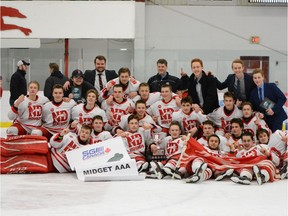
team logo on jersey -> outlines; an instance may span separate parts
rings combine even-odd
[[[174,110],[171,108],[165,108],[163,109],[159,109],[160,116],[161,120],[161,124],[170,124],[170,123],[172,119],[172,114]]]
[[[221,128],[223,128],[225,133],[230,133],[232,128],[230,121],[225,121],[224,118],[221,118]]]
[[[67,124],[68,118],[69,116],[67,111],[65,110],[59,110],[61,111],[52,112],[53,124],[53,126],[58,126]]]
[[[167,154],[170,155],[175,154],[173,153],[177,152],[179,147],[178,147],[180,140],[176,141],[178,142],[168,142],[166,149],[167,150]]]
[[[140,148],[144,148],[143,139],[142,141],[142,136],[139,134],[132,134],[134,135],[130,135],[128,138],[127,136],[128,146],[130,150],[131,151],[136,151],[142,149]]]
[[[125,110],[116,108],[112,108],[111,106],[111,113],[113,113],[113,119],[117,122],[119,122],[121,118],[121,116],[127,114]]]
[[[42,111],[42,106],[40,105],[31,105],[31,103],[28,107],[29,115],[29,120],[37,120],[41,119]]]
[[[187,120],[186,122],[186,118],[183,118],[183,127],[185,131],[188,131],[195,127],[197,127],[199,124],[197,120]]]

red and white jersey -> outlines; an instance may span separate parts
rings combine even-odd
[[[120,84],[119,77],[109,81],[106,85],[106,87],[101,90],[99,97],[99,101],[101,102],[106,99],[107,99],[107,97],[113,94],[113,86],[117,84]],[[137,92],[139,89],[140,82],[136,80],[135,79],[130,77],[130,79],[127,86],[123,89],[124,91],[124,98],[128,98],[130,93],[133,92]],[[107,87],[109,85],[112,84],[112,86],[108,92]]]
[[[112,138],[112,134],[111,136],[110,132],[106,131],[103,131],[98,133],[94,131],[91,134],[92,139],[93,137],[93,142],[96,143],[104,141],[109,139]]]
[[[219,150],[221,152],[229,152],[230,150],[228,146],[227,145],[227,140],[224,136],[218,135],[219,139],[220,139]],[[197,142],[204,146],[205,148],[205,146],[208,147],[208,143],[207,139],[203,136],[197,140]]]
[[[172,115],[175,111],[179,110],[179,108],[176,103],[175,99],[171,99],[170,101],[166,102],[163,100],[157,102],[152,105],[147,111],[148,114],[152,116],[157,116],[157,121],[156,123],[163,128],[167,128],[168,129],[172,120]]]
[[[213,150],[208,147],[209,146],[204,146],[204,147],[206,150],[208,152],[212,155],[216,157],[220,157],[223,156],[223,152],[220,151],[222,150]]]
[[[272,134],[271,135],[269,139],[268,146],[271,150],[271,151],[275,152],[275,154],[279,155],[280,159],[287,151],[288,143],[283,141],[282,138],[283,137],[288,136],[288,131],[285,131],[277,130]]]
[[[41,126],[42,122],[41,120],[42,116],[43,106],[45,103],[49,101],[48,98],[39,96],[37,94],[35,102],[34,100],[29,99],[27,95],[22,102],[19,105],[17,110],[12,106],[8,113],[8,117],[10,120],[14,120],[14,123],[18,123],[22,125],[25,130],[29,133],[31,132],[31,131],[34,127]]]
[[[207,115],[207,118],[212,121],[213,121],[216,126],[220,128],[224,129],[224,133],[230,133],[231,131],[231,125],[230,121],[234,118],[242,118],[242,111],[237,108],[239,107],[235,106],[234,105],[233,111],[229,114],[225,112],[224,106],[223,106],[216,109],[211,113]]]
[[[129,107],[135,108],[134,107],[134,103],[129,99],[125,99],[120,103],[119,103],[114,100],[112,105],[107,105],[106,101],[105,100],[102,104],[102,109],[107,111],[106,112],[106,113],[108,120],[109,125],[113,126],[111,127],[118,126],[121,119],[121,116],[128,114],[129,114]]]
[[[95,106],[93,109],[89,110],[85,109],[85,104],[83,104],[82,103],[77,105],[72,108],[72,120],[77,120],[81,125],[85,124],[88,125],[92,125],[92,121],[94,116],[98,115],[102,116],[104,125],[107,121],[107,117],[105,111],[95,105]]]
[[[145,149],[147,145],[151,143],[151,139],[152,139],[150,130],[144,130],[143,128],[139,128],[137,132],[132,132],[128,131],[124,132],[128,135],[124,138],[122,138],[126,148],[130,157],[133,158],[139,155],[140,154],[145,154]]]
[[[235,151],[237,152],[235,157],[239,158],[248,157],[259,156],[263,156],[263,155],[260,150],[262,148],[266,148],[269,152],[271,156],[269,157],[271,158],[266,158],[272,161],[276,167],[278,166],[280,162],[280,158],[272,151],[271,150],[268,146],[268,145],[263,144],[259,144],[255,146],[254,146],[247,150],[245,149],[239,150],[241,151]]]
[[[47,103],[43,106],[43,112],[42,119],[44,123],[43,122],[43,127],[53,134],[61,132],[64,128],[67,128],[70,122],[72,108],[77,103],[73,100],[68,101],[70,102],[65,102],[63,101],[58,104],[56,104],[52,101],[51,101]]]
[[[255,122],[257,122],[257,117],[255,116],[250,116],[252,117],[246,120],[243,117],[242,119],[244,126],[244,131],[246,131],[252,133],[253,136],[257,136],[256,135],[257,130],[262,129],[266,129],[269,133],[270,134],[271,132],[265,121],[261,119],[258,119],[258,123],[257,126]]]
[[[208,146],[208,142],[206,138],[206,137],[203,136],[197,140],[198,143],[204,146]]]
[[[227,143],[230,143],[234,145],[235,147],[235,143],[238,142],[238,145],[242,145],[243,143],[241,138],[237,139],[239,138],[235,138],[232,134],[229,139],[228,138]],[[226,144],[225,150],[223,151],[229,152],[230,150],[230,149]]]
[[[200,124],[203,124],[201,123],[207,120],[207,119],[206,115],[205,115],[200,112],[196,113],[195,111],[191,111],[189,114],[185,114],[181,109],[172,113],[172,121],[174,121],[174,120],[179,122],[181,126],[181,129],[183,133],[188,132],[193,128],[196,127],[198,128]]]
[[[51,150],[51,155],[54,167],[61,173],[66,172],[71,172],[71,168],[70,167],[65,153],[74,149],[76,149],[84,146],[86,145],[81,144],[79,138],[80,137],[73,133],[69,133],[65,135],[64,135],[62,139],[59,139],[59,133],[57,133],[52,136],[50,140]],[[91,138],[88,143],[92,145],[93,141]]]
[[[121,116],[120,123],[119,121],[119,126],[120,126],[122,130],[127,131],[128,129],[128,117],[132,114],[126,114],[128,115]],[[139,126],[142,127],[143,125],[143,123],[148,123],[154,125],[156,124],[150,115],[146,114],[145,115],[143,118],[139,119]]]
[[[167,158],[168,159],[174,156],[181,154],[184,144],[185,140],[184,142],[181,138],[174,139],[170,136],[167,136],[162,140],[160,144],[158,144],[161,149],[165,149],[165,154]]]

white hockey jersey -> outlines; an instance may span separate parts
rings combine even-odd
[[[70,102],[65,102],[63,101],[58,104],[56,104],[52,101],[51,101],[47,103],[43,106],[43,112],[42,119],[44,123],[43,122],[43,127],[53,134],[61,132],[64,128],[67,128],[70,122],[72,108],[77,103],[73,100],[68,101]]]
[[[84,124],[88,125],[92,125],[92,121],[94,116],[98,115],[102,116],[104,125],[107,121],[107,117],[105,111],[100,108],[97,106],[90,110],[88,110],[85,108],[85,104],[81,104],[83,103],[77,105],[72,108],[72,120],[78,120],[79,124],[83,125]]]
[[[69,134],[64,135],[62,139],[59,139],[59,133],[57,133],[52,136],[50,140],[51,150],[51,155],[54,167],[61,173],[66,172],[71,172],[71,168],[70,167],[65,153],[74,149],[81,148],[79,147],[85,146],[80,143],[79,138],[76,134],[72,133],[67,133]],[[93,139],[90,139],[89,144],[93,144]]]
[[[104,141],[109,139],[113,137],[112,136],[108,131],[103,131],[98,133],[94,131],[91,134],[92,139],[93,137],[93,142],[96,143]]]
[[[233,111],[229,114],[226,113],[224,107],[225,106],[223,106],[216,109],[211,113],[207,115],[207,118],[212,121],[213,121],[216,126],[220,128],[224,129],[224,133],[230,133],[231,131],[231,125],[230,121],[234,118],[242,118],[242,111],[238,109],[235,105]]]
[[[288,144],[282,140],[282,137],[286,136],[287,138],[288,134],[288,131],[285,131],[277,130],[272,134],[271,135],[269,139],[268,146],[275,154],[279,155],[280,159],[287,151],[287,146]]]
[[[174,139],[170,136],[167,136],[162,140],[160,144],[158,144],[160,148],[165,150],[165,154],[167,158],[168,159],[174,156],[181,154],[182,150],[184,146],[185,141],[184,141],[180,138]]]
[[[41,120],[42,116],[43,109],[43,105],[49,101],[48,98],[40,96],[37,95],[36,100],[34,101],[30,99],[29,99],[27,95],[22,102],[19,105],[17,110],[12,106],[8,113],[8,117],[10,120],[14,120],[14,123],[18,123],[22,125],[25,130],[29,133],[31,133],[31,131],[34,127],[41,126],[42,122]]]
[[[183,133],[189,132],[192,128],[196,127],[198,128],[202,122],[206,121],[208,117],[200,112],[196,113],[197,112],[193,111],[188,114],[185,114],[181,109],[172,113],[172,121],[177,121],[180,123],[182,132]]]
[[[175,111],[179,110],[179,108],[176,103],[175,99],[171,99],[170,101],[166,102],[163,100],[157,102],[152,105],[147,111],[147,113],[151,116],[157,116],[157,121],[156,123],[163,128],[164,128],[168,129],[172,120],[172,115]]]
[[[122,130],[127,131],[128,129],[128,117],[132,114],[129,114],[121,116],[120,123],[119,121],[119,126],[120,126]],[[150,115],[146,114],[145,115],[143,118],[139,119],[139,127],[142,127],[143,125],[143,123],[148,123],[154,125],[156,124]]]
[[[257,121],[257,117],[255,116],[251,116],[251,118],[247,119],[242,118],[243,123],[244,127],[244,131],[250,132],[253,136],[257,136],[256,135],[257,130],[262,129],[266,129],[269,133],[270,134],[271,132],[265,121],[261,119],[258,119],[259,124],[257,126],[255,122]]]

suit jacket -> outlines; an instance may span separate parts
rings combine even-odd
[[[86,70],[84,74],[84,80],[88,82],[94,86],[95,82],[96,69],[95,71],[95,69],[93,70]],[[114,71],[116,70],[105,70],[105,73],[107,81],[108,82],[113,79],[117,78],[118,76],[116,72]]]
[[[204,102],[202,108],[205,114],[211,113],[213,110],[219,107],[218,95],[217,91],[216,82],[213,76],[209,75],[207,77],[206,72],[202,71],[202,77],[199,82],[201,85],[201,89]],[[197,103],[200,107],[200,103],[196,89],[195,75],[193,74],[188,78],[187,74],[186,76],[181,78],[183,80],[188,84],[188,95],[192,97],[193,103]]]
[[[216,80],[217,88],[220,90],[227,88],[228,88],[228,91],[233,92],[234,92],[235,97],[237,96],[236,91],[237,91],[234,84],[235,84],[235,74],[229,74],[225,81],[221,83],[217,78],[215,78]],[[250,98],[251,91],[256,87],[256,86],[253,80],[253,77],[246,73],[244,73],[245,92],[247,102]]]
[[[284,111],[283,106],[284,105],[286,101],[286,97],[280,89],[273,83],[264,83],[264,97],[268,98],[275,103],[274,107],[272,109],[274,113],[274,115],[273,116],[265,115],[266,120],[265,120],[269,127],[272,131],[276,131],[273,125],[278,124],[282,126],[282,122],[287,118],[286,112]],[[265,114],[266,114],[266,111],[262,108],[260,106],[260,100],[258,94],[258,88],[256,88],[252,90],[250,100],[251,104],[252,103],[254,111],[259,111]]]

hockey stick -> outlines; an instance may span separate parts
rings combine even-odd
[[[185,152],[187,148],[187,143],[189,140],[191,136],[191,133],[188,133],[186,138],[184,142],[184,145],[182,149],[181,154],[177,162],[174,173],[173,172],[172,179],[176,178],[175,177],[176,170],[177,171],[179,170],[181,161]]]

